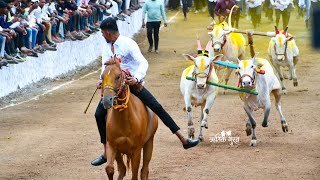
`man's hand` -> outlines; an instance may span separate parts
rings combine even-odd
[[[98,80],[96,84],[97,89],[101,89],[102,87],[102,80]]]
[[[167,27],[167,23],[164,23],[164,27]]]
[[[230,11],[229,8],[228,10],[227,8],[226,11],[229,15]]]
[[[142,28],[145,28],[145,22],[143,20],[142,24]]]
[[[137,79],[134,77],[127,77],[125,81],[125,83],[129,85],[133,85],[137,84]]]

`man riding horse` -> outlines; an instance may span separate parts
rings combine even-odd
[[[124,70],[128,70],[131,75],[126,78],[125,83],[129,85],[131,93],[138,97],[142,101],[144,105],[148,106],[164,123],[179,139],[182,143],[185,150],[186,149],[196,146],[199,142],[199,140],[194,140],[188,139],[182,135],[180,129],[171,117],[163,108],[151,93],[144,87],[138,90],[132,87],[138,83],[143,84],[143,80],[146,74],[148,67],[148,62],[142,54],[136,42],[129,38],[119,34],[118,27],[116,23],[116,20],[110,17],[106,19],[101,23],[100,27],[102,31],[102,34],[106,41],[105,46],[102,53],[102,64],[101,75],[104,71],[105,67],[105,63],[110,60],[110,58],[115,56],[121,60],[120,67]],[[104,146],[104,154],[100,156],[96,159],[91,162],[92,165],[97,166],[101,165],[107,161],[106,156],[107,149],[106,146],[106,121],[107,111],[100,100],[96,110],[95,116],[101,140],[101,142]],[[100,79],[97,83],[97,88],[101,89],[102,80]]]

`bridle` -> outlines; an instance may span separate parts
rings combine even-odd
[[[212,47],[214,47],[214,45],[218,44],[222,47],[221,48],[222,51],[223,47],[226,43],[226,35],[223,35],[223,42],[218,41],[218,40],[214,42],[213,43],[213,39],[211,35]]]
[[[213,67],[213,65],[211,62],[210,68],[208,73],[203,73],[205,72],[196,73],[195,71],[195,67],[193,72],[192,75],[195,79],[195,82],[197,82],[197,77],[202,78],[206,78],[208,80],[211,75]]]
[[[283,54],[282,53],[280,54],[277,53],[276,44],[274,44],[274,50],[276,55],[283,55],[285,56],[286,55],[287,47],[287,40],[285,43],[285,49]]]
[[[257,72],[255,71],[253,71],[253,76],[251,76],[248,74],[243,74],[241,77],[239,72],[236,73],[240,76],[239,77],[238,83],[237,87],[241,87],[242,89],[242,79],[245,77],[249,77],[251,80],[251,84],[252,82],[253,87],[255,87],[256,75]]]
[[[129,100],[130,94],[129,85],[126,85],[125,82],[126,77],[130,75],[129,74],[128,71],[121,70],[120,79],[120,87],[115,87],[108,85],[102,87],[102,92],[103,94],[106,89],[113,91],[115,95],[114,96],[113,107],[114,109],[118,109],[121,111],[126,108],[127,108],[127,104]],[[125,95],[125,97],[121,98],[119,97],[123,92]],[[121,104],[119,104],[119,102],[124,102]]]

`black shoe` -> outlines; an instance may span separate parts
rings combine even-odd
[[[100,156],[91,162],[91,165],[95,166],[99,166],[107,162],[107,159],[103,156],[105,155],[102,155]]]
[[[194,147],[195,146],[200,142],[199,139],[194,139],[196,140],[191,139],[187,139],[187,144],[183,144],[184,149],[188,149]]]

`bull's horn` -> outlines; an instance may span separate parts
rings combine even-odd
[[[208,51],[209,53],[209,50],[212,44],[212,42],[213,41],[209,40],[206,46],[205,51]]]
[[[198,55],[200,51],[202,54],[202,50],[203,50],[201,46],[201,43],[199,38],[197,38],[197,45]]]
[[[212,26],[216,24],[215,20],[212,18],[212,23],[211,21],[210,26]]]
[[[276,25],[275,27],[274,25],[276,34],[279,34],[279,31]]]

